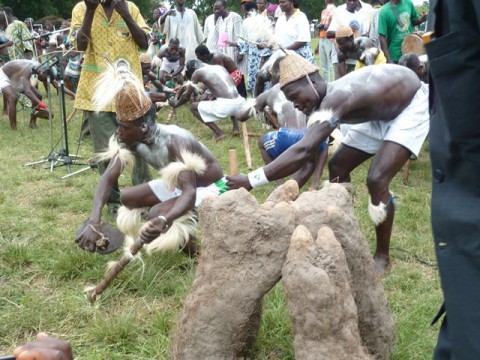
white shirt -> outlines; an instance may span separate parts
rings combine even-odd
[[[291,17],[287,20],[284,12],[278,19],[275,26],[275,37],[278,43],[281,47],[285,48],[291,45],[296,42],[303,42],[310,43],[311,39],[310,28],[309,21],[304,13],[297,9]]]

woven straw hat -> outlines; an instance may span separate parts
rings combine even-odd
[[[338,38],[350,37],[350,36],[354,35],[352,28],[348,26],[341,26],[336,30],[335,37]]]
[[[151,62],[151,60],[150,56],[146,53],[142,53],[139,58],[140,62],[141,63],[150,64]]]
[[[280,79],[279,81],[281,89],[282,88],[287,85],[308,75],[319,71],[318,67],[299,55],[295,53],[293,54],[287,54],[283,60],[279,63]]]
[[[141,117],[146,114],[151,107],[152,103],[150,99],[145,92],[138,88],[132,85],[125,85],[115,98],[116,112],[117,116],[117,120],[122,121],[132,121],[137,119]]]

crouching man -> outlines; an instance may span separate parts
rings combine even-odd
[[[148,253],[160,250],[184,249],[193,252],[192,248],[187,245],[197,222],[193,211],[205,196],[218,195],[226,190],[223,172],[217,160],[208,149],[188,131],[174,125],[163,125],[155,123],[156,109],[144,91],[142,83],[124,66],[108,71],[100,77],[93,101],[98,110],[115,100],[118,128],[116,134],[120,145],[114,135],[110,141],[109,151],[99,155],[99,161],[110,159],[109,165],[100,179],[95,192],[92,211],[87,225],[77,235],[76,241],[81,248],[95,252],[99,239],[103,238],[101,223],[101,211],[107,200],[113,185],[124,169],[132,167],[135,153],[160,172],[160,178],[143,184],[124,189],[120,197],[123,207],[119,209],[117,221],[118,228],[127,235],[128,243],[139,237],[144,241]],[[142,215],[147,212],[148,221],[142,225]]]

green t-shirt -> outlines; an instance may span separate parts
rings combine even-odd
[[[418,15],[414,6],[411,0],[404,0],[398,5],[394,5],[390,3],[385,4],[380,10],[378,20],[378,33],[386,37],[390,55],[393,61],[398,61],[402,54],[401,51],[401,46],[405,37],[413,32],[413,27],[412,22],[418,18]],[[398,22],[396,14],[398,14],[399,21]]]

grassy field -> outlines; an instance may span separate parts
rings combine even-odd
[[[4,114],[0,123],[0,302],[0,356],[11,353],[16,345],[32,340],[37,332],[44,331],[72,342],[77,359],[168,359],[170,339],[179,311],[193,281],[194,269],[192,260],[180,254],[167,254],[145,259],[146,269],[142,275],[140,264],[130,265],[92,307],[82,293],[85,286],[95,284],[102,278],[108,261],[118,259],[119,253],[104,256],[88,253],[78,248],[74,241],[76,229],[89,215],[94,190],[99,177],[95,170],[89,170],[64,180],[61,176],[86,167],[81,165],[51,169],[48,162],[37,166],[23,166],[48,155],[51,149],[49,121],[38,119],[39,129],[28,129],[28,113],[20,112],[18,122],[18,131],[13,133]],[[426,145],[418,160],[412,163],[409,182],[404,186],[401,173],[392,182],[391,189],[397,197],[397,211],[392,239],[393,270],[383,281],[397,328],[396,349],[391,358],[397,360],[430,359],[438,328],[429,325],[442,299],[434,256],[429,213],[430,201],[430,166]],[[254,359],[294,359],[291,326],[281,285],[277,285],[266,297],[262,325],[254,355]],[[247,171],[241,138],[232,138],[230,121],[224,120],[218,123],[228,135],[226,141],[214,143],[211,131],[194,119],[186,106],[178,110],[178,124],[190,130],[211,149],[228,173],[228,149],[237,149],[240,171]],[[375,241],[374,230],[367,214],[367,192],[365,182],[367,164],[354,172],[355,199],[354,205],[362,231],[373,250]],[[80,161],[86,161],[93,155],[89,138],[79,143],[81,114],[77,111],[68,127],[69,153],[81,155]],[[54,100],[54,144],[60,137],[62,130],[56,97]],[[255,138],[250,138],[254,169],[262,164]],[[253,192],[259,201],[263,200],[275,185],[270,184]],[[248,123],[249,131],[259,133],[264,131],[259,123],[252,120]],[[129,176],[121,178],[121,185],[130,185]],[[166,109],[159,113],[158,121],[165,121]],[[67,98],[67,114],[72,113],[72,102]],[[104,219],[112,222],[105,210]],[[62,147],[60,141],[54,151]]]

